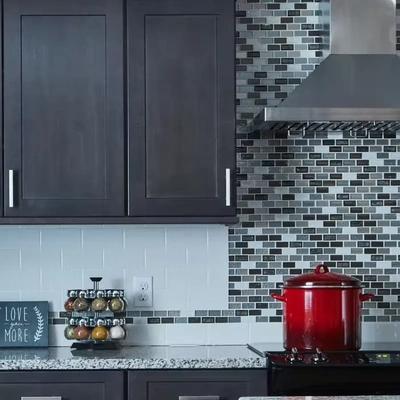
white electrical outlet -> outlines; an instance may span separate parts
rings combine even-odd
[[[134,307],[152,307],[153,303],[153,277],[134,277]]]

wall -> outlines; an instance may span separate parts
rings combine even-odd
[[[232,313],[227,309],[228,241],[228,228],[219,225],[173,226],[50,226],[0,227],[0,300],[48,300],[50,304],[51,344],[69,344],[63,338],[63,332],[67,321],[66,314],[62,312],[68,289],[92,288],[91,275],[104,277],[99,287],[125,289],[129,306],[126,315],[130,343],[183,343],[196,344],[216,341],[221,334],[208,325],[218,326],[215,322],[229,322]],[[152,276],[154,285],[153,308],[133,308],[133,280],[134,276]]]
[[[353,138],[346,134],[326,133],[299,138],[250,132],[249,124],[262,107],[276,105],[321,61],[318,19],[318,1],[264,0],[237,0],[237,99],[238,209],[241,223],[233,227],[215,226],[112,226],[0,227],[0,300],[50,300],[51,344],[69,345],[62,337],[67,318],[62,310],[68,288],[92,287],[88,277],[97,275],[105,277],[102,285],[125,288],[130,304],[126,315],[129,331],[127,343],[144,344],[202,344],[260,342],[282,342],[281,305],[269,297],[286,276],[305,272],[319,262],[326,262],[335,271],[352,274],[360,278],[368,290],[377,294],[374,301],[366,303],[363,312],[364,340],[397,341],[400,313],[400,289],[398,271],[400,264],[398,211],[400,198],[398,174],[400,170],[399,141],[396,135],[388,133],[370,134],[366,137]],[[154,276],[154,308],[137,310],[132,306],[133,276]]]
[[[400,319],[400,282],[398,272],[400,258],[399,241],[399,202],[400,142],[396,133],[369,133],[354,138],[348,133],[326,133],[310,134],[303,137],[288,137],[287,132],[274,135],[270,132],[254,133],[249,129],[250,122],[263,106],[275,106],[320,63],[322,55],[322,41],[319,20],[321,2],[317,0],[238,0],[237,5],[237,31],[238,190],[238,206],[241,224],[230,229],[229,307],[241,315],[252,315],[246,319],[269,322],[266,332],[282,320],[281,306],[269,297],[270,292],[279,292],[278,285],[288,276],[310,271],[316,264],[324,262],[335,272],[351,274],[362,280],[366,291],[377,294],[374,300],[364,304],[363,317],[364,337],[368,340],[396,340],[399,331],[397,323]]]

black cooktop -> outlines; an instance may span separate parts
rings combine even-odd
[[[311,351],[298,352],[295,348],[289,351],[265,350],[259,347],[255,347],[252,345],[248,345],[248,348],[260,356],[267,358],[267,364],[273,366],[287,367],[320,366],[356,366],[360,367],[379,366],[393,366],[400,367],[400,347],[395,351],[392,346],[392,349],[372,350],[348,351],[325,351],[318,349]]]
[[[389,366],[387,365],[400,366],[400,351],[391,352],[387,351],[379,352],[364,352],[360,351],[356,352],[343,351],[327,352],[317,350],[312,352],[280,352],[266,353],[267,358],[269,363],[273,365],[288,366],[350,366],[365,367],[382,365]]]

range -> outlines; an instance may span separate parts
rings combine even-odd
[[[357,395],[400,395],[400,345],[397,350],[374,350],[362,349],[358,351],[325,351],[318,349],[311,351],[297,351],[296,347],[289,351],[269,351],[258,345],[248,345],[249,349],[261,356],[267,358],[267,372],[268,396],[314,396]]]

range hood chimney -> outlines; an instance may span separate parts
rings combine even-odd
[[[266,107],[253,122],[253,128],[260,130],[313,131],[331,130],[400,130],[400,58],[396,54],[396,0],[335,0],[325,1],[320,4],[328,10],[322,13],[328,20],[324,27],[329,34],[330,53],[320,65],[284,100],[276,107]]]

